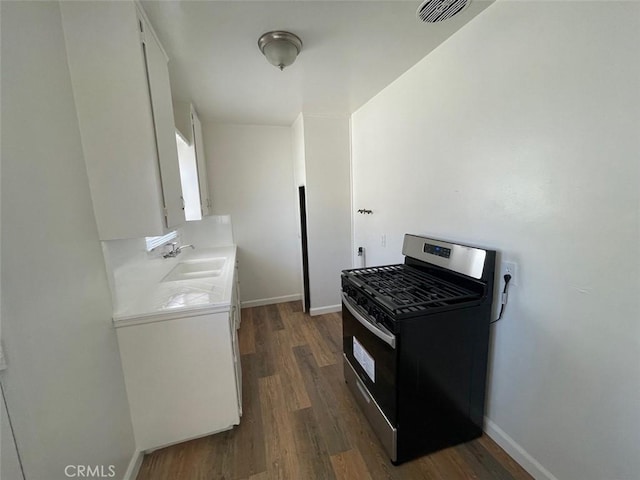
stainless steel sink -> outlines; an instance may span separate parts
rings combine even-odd
[[[161,281],[165,282],[187,280],[203,278],[210,278],[220,276],[227,259],[225,258],[213,258],[209,259],[188,260],[178,263]]]

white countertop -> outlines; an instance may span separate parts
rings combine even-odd
[[[133,325],[226,311],[230,309],[236,256],[236,245],[219,247],[185,250],[175,258],[166,259],[162,258],[152,259],[123,269],[116,274],[116,280],[119,284],[119,294],[117,309],[114,313],[113,320],[116,328]],[[224,257],[226,260],[219,276],[172,281],[162,281],[178,264],[187,261],[211,259]]]

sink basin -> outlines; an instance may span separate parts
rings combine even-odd
[[[213,258],[211,259],[189,260],[179,263],[162,279],[162,282],[176,281],[217,277],[222,274],[222,270],[226,262],[226,258]]]

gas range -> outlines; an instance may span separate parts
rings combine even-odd
[[[342,297],[344,372],[346,382],[394,464],[475,438],[482,434],[490,316],[492,310],[495,251],[407,234],[403,246],[406,263],[346,270],[341,273]]]

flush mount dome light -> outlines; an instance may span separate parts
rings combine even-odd
[[[418,7],[417,15],[420,20],[427,23],[432,23],[444,21],[461,12],[468,7],[472,0],[426,0]]]
[[[294,63],[295,59],[302,49],[302,42],[299,37],[289,32],[283,31],[272,31],[262,35],[258,41],[258,45],[261,51],[272,65],[276,66],[282,70],[286,67]]]

